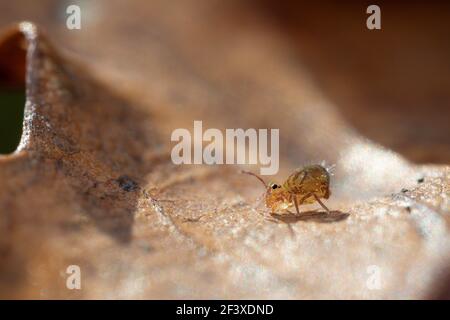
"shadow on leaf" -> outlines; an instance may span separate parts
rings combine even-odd
[[[272,213],[269,215],[277,221],[273,221],[278,223],[278,221],[290,224],[291,223],[295,223],[301,221],[311,221],[323,223],[329,223],[338,222],[347,219],[350,214],[339,211],[331,211],[329,215],[327,212],[307,211],[300,214],[301,215],[290,212],[283,214]]]

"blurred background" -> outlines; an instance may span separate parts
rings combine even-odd
[[[450,43],[450,4],[445,1],[339,1],[275,1],[263,0],[190,2],[130,1],[127,5],[113,0],[106,8],[101,1],[1,1],[0,27],[6,28],[19,21],[28,20],[38,23],[58,44],[76,54],[88,63],[111,57],[116,68],[131,56],[116,48],[125,45],[121,41],[125,36],[142,55],[153,54],[153,49],[168,55],[167,49],[149,48],[153,46],[170,46],[176,51],[175,38],[183,37],[190,40],[192,46],[202,46],[201,37],[208,39],[207,47],[214,47],[214,32],[221,38],[245,32],[249,25],[260,24],[267,33],[284,38],[283,46],[288,45],[293,67],[301,65],[316,85],[339,110],[342,116],[363,135],[402,154],[410,160],[420,163],[448,163],[450,159]],[[9,91],[0,100],[3,115],[2,136],[11,131],[17,141],[17,130],[8,129],[6,119],[20,119],[21,111],[8,110],[10,105],[20,106],[24,100],[16,93]],[[70,31],[65,28],[65,8],[70,4],[79,4],[82,8],[82,31]],[[375,3],[381,7],[382,30],[366,29],[366,7]],[[5,150],[11,150],[11,143],[6,143]],[[140,62],[128,62],[128,68]],[[156,45],[147,44],[145,36]],[[8,58],[3,58],[0,65],[4,65]],[[137,42],[143,47],[138,49]]]
[[[299,54],[322,90],[334,101],[348,121],[364,135],[401,153],[411,160],[417,162],[438,162],[449,163],[450,157],[450,56],[450,23],[450,3],[445,1],[323,1],[311,2],[288,1],[274,2],[266,1],[263,8],[284,32],[290,43],[298,49]],[[369,4],[377,4],[381,9],[382,29],[373,31],[363,27],[363,14]]]
[[[414,164],[449,164],[450,156],[450,3],[442,1],[379,1],[159,0],[95,0],[89,1],[19,0],[0,2],[0,28],[4,30],[0,45],[0,153],[13,153],[21,137],[26,87],[29,91],[24,151],[0,159],[0,179],[6,192],[0,192],[0,296],[42,298],[386,298],[390,299],[448,296],[449,234],[449,169],[444,166],[418,166]],[[326,162],[337,165],[327,205],[346,217],[340,221],[313,212],[312,218],[294,217],[292,223],[271,223],[253,207],[262,191],[256,179],[241,176],[233,166],[177,166],[170,160],[171,134],[176,127],[192,129],[193,121],[201,119],[207,128],[280,128],[280,173],[273,179],[280,181],[302,164]],[[24,80],[27,43],[20,29],[7,33],[14,24],[26,20],[38,25],[37,45],[28,41],[31,64],[27,86]],[[82,267],[86,290],[72,291],[65,287],[65,269],[74,262]],[[371,290],[366,286],[368,265],[382,268],[384,285],[381,290]],[[81,7],[81,30],[68,30],[66,8],[73,3]],[[381,7],[381,30],[368,30],[366,8],[373,3]]]

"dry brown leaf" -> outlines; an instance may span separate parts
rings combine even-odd
[[[0,179],[4,191],[0,195],[0,296],[10,298],[390,298],[423,298],[441,296],[449,287],[439,287],[450,262],[449,211],[449,168],[445,166],[421,166],[412,164],[399,155],[359,135],[313,82],[305,68],[291,57],[292,51],[278,32],[245,5],[212,1],[184,2],[175,7],[156,1],[150,5],[145,2],[96,1],[85,5],[96,14],[75,34],[54,26],[64,22],[45,19],[47,11],[37,11],[34,18],[52,31],[55,41],[49,41],[41,29],[30,23],[23,23],[7,33],[0,44],[0,52],[16,52],[20,59],[4,72],[3,80],[13,82],[26,66],[26,103],[23,138],[17,153],[0,157]],[[310,213],[300,217],[284,216],[270,222],[255,205],[262,189],[256,180],[239,174],[236,166],[175,166],[170,159],[170,133],[176,128],[190,128],[196,118],[213,128],[280,128],[280,181],[302,163],[325,161],[336,164],[329,207],[344,214],[337,216]],[[65,269],[74,263],[82,269],[82,290],[67,290]],[[370,290],[367,284],[370,266],[379,266],[382,276],[381,290]],[[22,8],[10,5],[9,10],[14,13],[37,7],[30,3]],[[111,15],[126,9],[138,16]],[[244,28],[236,23],[236,19],[248,21]]]

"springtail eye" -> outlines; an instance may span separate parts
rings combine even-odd
[[[277,184],[273,184],[272,187],[272,189],[277,189],[279,186]]]

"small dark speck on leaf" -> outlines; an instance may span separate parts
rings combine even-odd
[[[422,177],[421,179],[420,177],[417,181],[417,183],[423,183],[424,182],[424,178]]]
[[[412,207],[408,206],[407,205],[406,210],[408,213],[411,213],[411,208]]]
[[[408,189],[404,188],[400,191],[403,193],[405,193],[409,191]]]
[[[124,191],[129,192],[135,191],[138,187],[138,184],[133,180],[129,177],[125,175],[118,177],[117,181],[119,185]]]

